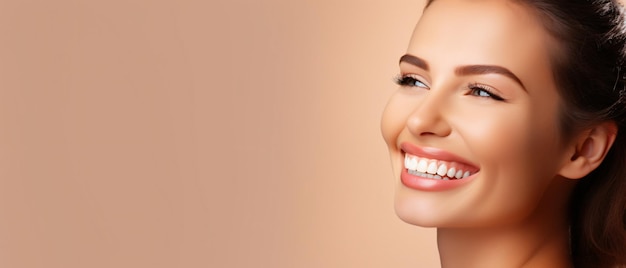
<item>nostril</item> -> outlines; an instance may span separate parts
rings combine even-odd
[[[445,120],[439,117],[424,118],[414,117],[407,120],[407,127],[412,134],[417,137],[420,136],[438,136],[443,137],[449,135],[451,131],[450,127]]]

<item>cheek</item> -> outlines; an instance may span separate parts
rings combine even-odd
[[[558,131],[550,114],[543,114],[543,119],[539,119],[533,112],[526,109],[515,110],[493,113],[490,120],[482,120],[463,132],[467,141],[467,145],[481,162],[481,180],[473,190],[474,194],[481,197],[470,202],[475,202],[472,207],[476,208],[474,216],[483,219],[492,219],[494,223],[498,220],[516,220],[527,215],[536,208],[539,201],[543,197],[548,186],[556,174],[558,146]]]
[[[476,160],[480,161],[482,165],[488,164],[493,161],[500,162],[505,159],[519,157],[521,152],[529,145],[527,132],[531,125],[527,114],[521,109],[504,109],[497,107],[487,107],[483,108],[477,107],[466,108],[455,113],[455,116],[450,116],[451,124],[457,132],[464,144]]]
[[[384,110],[381,119],[381,131],[384,139],[386,143],[390,149],[398,147],[396,145],[397,139],[400,134],[404,128],[407,119],[410,113],[410,108],[408,104],[403,101],[397,94],[391,97]]]
[[[482,161],[488,162],[501,163],[511,162],[521,164],[529,164],[547,158],[552,158],[554,152],[558,150],[558,133],[556,117],[555,113],[536,114],[531,108],[520,107],[515,109],[505,109],[475,114],[481,114],[481,118],[472,120],[467,119],[458,121],[460,134],[466,140],[466,144],[475,156]],[[471,125],[465,122],[472,122]]]

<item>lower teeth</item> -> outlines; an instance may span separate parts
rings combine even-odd
[[[432,179],[447,180],[456,180],[456,178],[450,178],[446,176],[441,176],[434,174],[425,173],[414,170],[407,169],[407,170],[409,174],[419,176],[428,178]]]

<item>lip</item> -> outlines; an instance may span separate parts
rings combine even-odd
[[[466,178],[454,180],[450,180],[432,179],[418,176],[414,175],[408,173],[406,168],[403,168],[400,176],[402,184],[408,187],[416,190],[427,191],[444,191],[456,188],[468,183],[472,181],[479,173],[475,173]]]
[[[449,180],[433,179],[410,174],[404,166],[402,166],[401,178],[401,182],[406,186],[413,189],[425,191],[444,191],[456,188],[466,184],[474,180],[478,173],[479,169],[477,165],[459,156],[438,148],[426,147],[419,147],[407,142],[401,143],[401,149],[406,153],[420,157],[460,163],[473,169],[472,172],[473,174],[465,178],[456,180]]]

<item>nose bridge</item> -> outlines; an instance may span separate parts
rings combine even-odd
[[[451,130],[446,119],[446,115],[443,113],[446,108],[446,98],[445,94],[440,94],[444,92],[436,92],[436,90],[431,89],[415,107],[414,109],[407,119],[407,126],[413,135],[418,136],[430,135],[443,136],[447,136]]]

